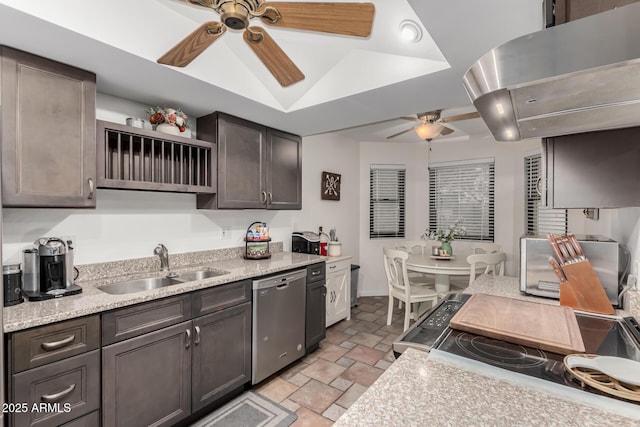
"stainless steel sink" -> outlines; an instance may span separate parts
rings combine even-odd
[[[175,279],[182,282],[187,282],[205,279],[215,277],[221,276],[229,273],[230,272],[217,270],[209,269],[200,270],[190,271],[178,273],[178,275]]]
[[[110,294],[126,294],[150,290],[183,283],[185,280],[178,280],[174,278],[162,277],[157,278],[149,278],[132,280],[110,284],[99,287],[100,290]]]
[[[163,277],[139,279],[105,285],[99,287],[100,290],[110,294],[126,294],[150,290],[187,282],[205,279],[228,274],[230,272],[210,269],[203,269],[183,272],[171,277]]]

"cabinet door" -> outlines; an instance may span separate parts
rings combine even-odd
[[[636,2],[637,0],[557,0],[555,3],[555,23],[556,25],[572,21],[619,7]]]
[[[266,174],[266,187],[268,208],[280,210],[302,208],[302,157],[301,153],[302,147],[301,140],[299,136],[272,129],[267,129]]]
[[[337,270],[327,274],[327,280],[326,284],[327,288],[326,302],[327,306],[326,325],[327,327],[335,323],[340,320],[350,318],[350,273],[349,269]],[[327,269],[331,268],[330,264]]]
[[[198,318],[193,320],[194,340],[192,362],[192,408],[194,412],[221,397],[228,392],[250,381],[251,377],[251,303],[247,302],[240,305]]]
[[[102,374],[103,384],[103,426],[170,426],[189,415],[191,406],[191,350],[193,338],[191,332],[191,320],[176,325],[108,346],[103,348]]]
[[[80,207],[95,207],[96,151],[96,134],[95,105],[96,91],[94,74],[7,47],[1,47],[1,126],[0,136],[2,148],[2,201],[4,206]]]
[[[253,208],[265,208],[266,194],[264,179],[265,131],[265,127],[249,121],[218,113],[218,178],[217,207],[238,209]]]
[[[307,354],[314,350],[321,340],[325,338],[326,334],[326,287],[323,281],[307,285],[306,302],[306,312],[305,345]]]

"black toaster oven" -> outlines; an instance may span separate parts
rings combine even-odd
[[[302,232],[292,232],[292,239],[291,248],[292,252],[304,253],[309,254],[319,255],[320,249],[320,238],[318,234],[313,232],[307,231]]]

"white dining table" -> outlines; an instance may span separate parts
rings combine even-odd
[[[435,257],[429,254],[414,254],[409,256],[406,262],[407,270],[410,271],[431,274],[435,274],[435,287],[436,291],[444,293],[450,291],[450,276],[469,276],[471,267],[466,260],[470,253],[462,253],[454,254],[451,258]]]

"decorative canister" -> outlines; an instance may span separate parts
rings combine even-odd
[[[126,121],[126,125],[131,126],[137,128],[144,128],[145,126],[145,122],[143,119],[137,118],[127,118]]]
[[[22,289],[22,272],[20,263],[4,264],[3,267],[4,297],[4,306],[10,306],[22,303],[23,302]]]
[[[337,256],[341,256],[341,242],[335,241],[331,241],[329,242],[328,243],[328,256],[332,256],[336,257]]]

